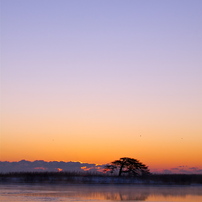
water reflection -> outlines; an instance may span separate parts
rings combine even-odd
[[[8,186],[10,185],[4,186],[0,185],[0,190],[5,190],[11,196],[26,197],[26,201],[30,197],[36,201],[40,201],[41,198],[46,199],[66,201],[75,200],[81,201],[86,200],[97,200],[126,201],[179,201],[196,201],[192,199],[195,198],[202,201],[202,186],[151,186],[117,185],[112,186],[110,185],[67,185],[63,186],[57,185],[30,185]]]
[[[148,198],[149,194],[149,193],[145,187],[125,186],[112,186],[104,185],[106,186],[94,185],[96,186],[90,185],[85,185],[81,186],[69,186],[57,187],[59,186],[51,187],[41,187],[43,188],[38,191],[34,191],[26,193],[21,193],[24,195],[38,197],[57,197],[76,198],[104,200],[123,201],[127,201],[131,200],[136,201],[144,201]],[[34,190],[37,190],[36,186]]]

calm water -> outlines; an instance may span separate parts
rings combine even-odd
[[[202,202],[202,186],[146,186],[124,185],[66,185],[62,186],[58,185],[4,185],[0,184],[0,202],[21,201],[37,202],[48,201],[78,201],[76,202],[89,201],[93,202],[96,201],[132,201],[154,201],[169,202],[173,201],[188,202]]]

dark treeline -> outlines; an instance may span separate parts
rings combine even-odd
[[[15,172],[11,173],[0,173],[0,183],[48,183],[79,184],[88,184],[86,183],[93,184],[144,184],[149,185],[149,184],[153,185],[157,184],[157,185],[161,184],[170,185],[202,185],[202,175],[188,174],[153,174],[146,176],[138,176],[134,177],[124,176],[117,176],[109,174],[103,173],[79,172]]]
[[[186,185],[201,184],[202,186],[202,175],[200,174],[153,174],[145,178],[145,180],[149,180],[150,182],[154,182],[173,185]]]

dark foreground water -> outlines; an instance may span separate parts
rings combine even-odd
[[[92,202],[97,201],[134,201],[146,201],[177,202],[175,201],[184,202],[202,202],[202,186],[156,186],[122,185],[44,185],[19,184],[7,185],[0,184],[0,202],[21,201],[37,202],[48,201],[66,201],[78,201],[76,202],[88,201]]]

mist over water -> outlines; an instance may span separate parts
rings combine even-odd
[[[63,185],[65,186],[57,185],[34,185],[22,184],[4,185],[0,184],[0,201],[4,202],[11,201],[30,201],[28,202],[36,201],[40,202],[45,201],[109,201],[162,201],[174,201],[187,202],[202,201],[202,186],[157,186],[123,185]]]

